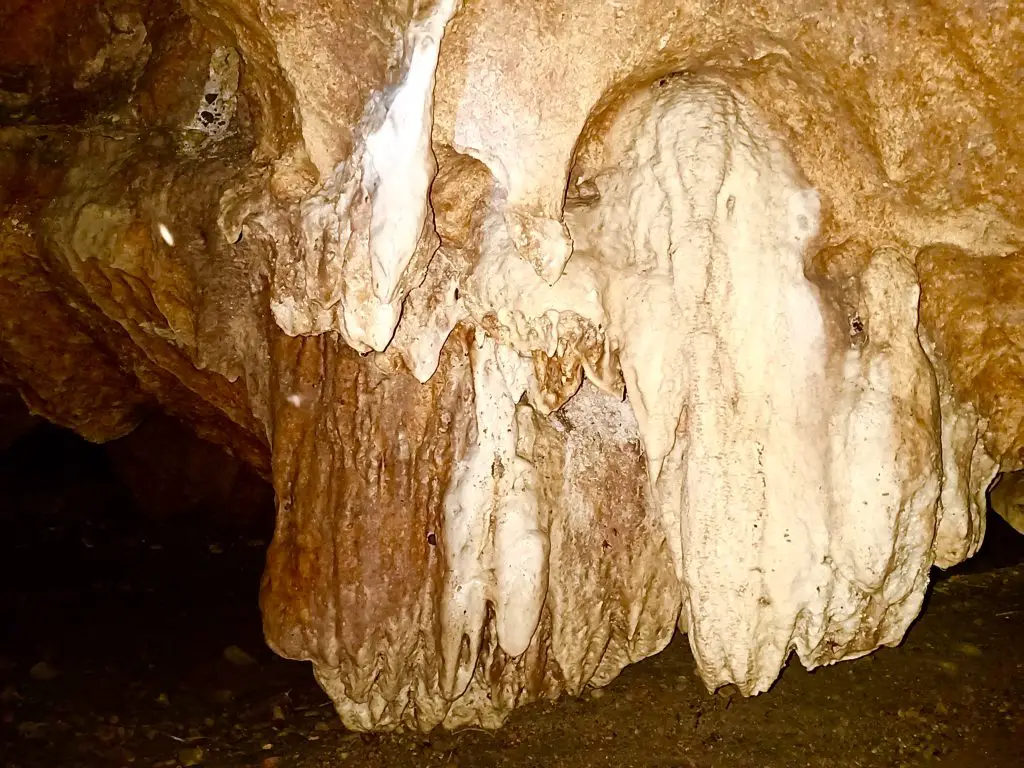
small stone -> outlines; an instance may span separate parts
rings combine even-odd
[[[982,650],[977,646],[973,644],[965,642],[957,644],[956,651],[966,656],[973,657],[981,657],[983,654]]]
[[[203,749],[199,747],[189,747],[180,750],[178,754],[178,759],[181,765],[187,767],[201,765],[204,757]]]
[[[280,706],[274,706],[272,712],[272,720],[278,721],[282,721],[286,719],[283,710]]]
[[[265,751],[269,751],[269,750],[273,749],[273,744],[271,743],[266,743],[262,745],[262,749]]]
[[[599,699],[603,697],[606,693],[601,689],[593,689],[590,694],[592,699]]]
[[[58,670],[46,661],[40,661],[31,667],[29,675],[33,679],[39,681],[50,681],[59,676]]]
[[[224,659],[233,664],[240,666],[250,666],[256,664],[256,660],[249,654],[236,645],[231,645],[224,649],[223,654]]]
[[[20,735],[29,739],[37,739],[45,737],[46,733],[46,724],[35,722],[23,722],[18,725],[17,729]]]
[[[315,724],[314,729],[317,731],[327,731],[331,728],[326,722],[320,721]]]

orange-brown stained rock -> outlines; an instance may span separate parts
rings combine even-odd
[[[211,28],[223,30],[232,36],[245,61],[255,64],[254,77],[249,81],[267,124],[260,132],[261,141],[278,142],[277,132],[289,137],[301,129],[306,149],[324,179],[352,151],[353,135],[368,97],[385,81],[391,62],[401,48],[399,34],[407,21],[408,4],[370,0],[294,0],[272,3],[261,0],[188,0],[189,11]]]
[[[424,386],[407,373],[387,376],[332,336],[294,339],[279,333],[274,342],[274,479],[279,501],[277,532],[269,552],[261,602],[268,642],[286,657],[312,659],[324,667],[338,667],[354,687],[351,697],[363,701],[372,682],[391,693],[438,662],[432,623],[443,567],[442,503],[452,468],[474,432],[472,383],[463,338],[451,339],[438,373]]]
[[[64,295],[63,302],[73,299],[93,339],[98,339],[132,383],[127,389],[193,424],[201,436],[224,445],[265,474],[270,470],[263,427],[257,415],[259,403],[249,397],[239,336],[249,339],[259,334],[259,317],[250,317],[251,298],[249,268],[238,262],[240,252],[229,252],[216,235],[214,199],[229,172],[223,162],[175,164],[165,152],[155,152],[142,141],[134,146],[138,154],[116,155],[117,143],[100,138],[83,142],[78,163],[70,172],[66,192],[48,207],[41,229],[49,235],[43,252],[51,283]],[[175,247],[163,242],[156,228],[162,223],[174,233]],[[160,189],[164,204],[158,207],[147,201],[147,191]],[[80,183],[86,176],[100,183],[95,186]],[[244,335],[240,328],[244,318],[248,321]]]
[[[152,48],[146,67],[139,79],[131,103],[140,124],[149,129],[159,128],[172,129],[189,122],[193,117],[200,102],[201,89],[207,80],[211,51],[219,43],[211,31],[185,13],[181,7],[175,7],[171,13],[150,20],[147,26],[148,37]]]
[[[241,357],[258,348],[260,318],[249,315],[253,265],[244,249],[230,249],[217,230],[218,199],[225,186],[243,172],[250,145],[243,119],[233,137],[202,158],[182,156],[157,116],[142,110],[140,123],[129,101],[158,95],[163,120],[180,120],[198,105],[206,72],[209,41],[174,4],[79,3],[65,15],[56,3],[20,4],[2,9],[22,20],[26,40],[38,43],[36,47],[14,44],[2,48],[0,74],[17,79],[14,97],[28,104],[56,102],[61,109],[33,112],[38,119],[68,120],[70,124],[0,129],[0,290],[5,298],[0,320],[4,328],[0,365],[34,410],[99,442],[119,437],[136,425],[144,410],[159,406],[191,424],[201,435],[228,448],[267,476],[269,460],[259,389],[259,364],[246,367]],[[103,130],[82,129],[74,124],[86,109],[119,113]],[[157,227],[161,222],[177,235],[177,251],[162,243]],[[144,46],[129,44],[139,33],[145,23]],[[56,26],[47,32],[40,25],[49,18]],[[107,37],[85,39],[98,29]]]
[[[0,374],[16,385],[33,411],[94,441],[103,441],[122,436],[134,428],[142,414],[141,409],[146,399],[131,376],[122,372],[115,356],[90,334],[88,326],[56,287],[41,262],[36,237],[13,217],[0,222],[0,336]]]
[[[548,601],[552,617],[552,650],[567,692],[578,693],[589,681],[601,686],[615,677],[625,666],[660,651],[672,638],[682,597],[650,487],[636,424],[626,403],[585,383],[578,394],[550,418],[538,444],[537,459],[541,472],[545,499],[550,508],[551,567]]]
[[[989,452],[1007,471],[1024,466],[1024,252],[1001,257],[978,258],[952,246],[933,246],[920,253],[917,266],[921,282],[920,323],[935,345],[938,358],[946,368],[956,397],[962,402],[974,404],[979,415],[988,421],[985,440]]]
[[[163,356],[152,357],[84,296],[74,303],[68,299],[81,293],[47,268],[47,260],[40,252],[38,238],[15,216],[0,223],[0,377],[16,385],[31,410],[98,443],[118,438],[132,430],[148,410],[158,406],[190,424],[204,438],[224,446],[262,474],[269,477],[269,452],[251,416],[244,419],[252,431],[247,431],[205,396],[222,389],[225,397],[245,397],[245,389],[218,376],[196,370],[195,365],[158,339],[157,353],[163,349]],[[202,386],[204,378],[216,386]]]
[[[146,63],[151,49],[151,39],[147,27],[177,12],[177,3],[167,0],[142,3],[131,0],[83,0],[67,3],[32,0],[7,0],[0,9],[0,114],[33,123],[75,122],[86,118],[89,113],[114,107],[129,94]]]
[[[294,339],[279,335],[274,342],[274,477],[279,499],[277,531],[269,552],[261,599],[267,642],[286,657],[313,660],[321,683],[336,697],[348,724],[358,727],[432,726],[436,724],[497,723],[518,703],[580,689],[593,677],[606,683],[627,664],[660,650],[672,636],[678,612],[679,592],[664,539],[646,494],[646,471],[635,434],[617,420],[627,414],[621,402],[588,386],[569,416],[538,417],[539,436],[531,457],[540,471],[542,517],[550,519],[553,569],[547,607],[526,655],[513,661],[498,649],[492,614],[484,627],[480,661],[468,690],[451,709],[439,693],[438,603],[444,570],[443,502],[453,468],[476,438],[466,335],[457,329],[446,348],[437,374],[424,386],[402,371],[386,376],[373,364],[329,337]]]

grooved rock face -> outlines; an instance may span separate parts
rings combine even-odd
[[[124,435],[157,405],[273,479],[279,511],[261,596],[268,642],[285,657],[308,660],[349,728],[497,726],[515,705],[609,683],[625,665],[662,650],[677,629],[686,633],[707,687],[735,684],[747,696],[768,690],[792,652],[810,668],[898,643],[920,609],[931,567],[960,563],[981,545],[989,484],[1024,462],[1024,372],[1020,92],[1024,21],[1016,4],[988,4],[980,16],[951,3],[854,2],[824,14],[814,3],[506,2],[479,0],[397,3],[243,0],[103,0],[59,14],[55,2],[17,3],[0,13],[0,30],[21,42],[0,46],[0,377],[35,411],[100,442]],[[1013,522],[1019,517],[1018,477],[1007,473],[993,492],[993,505]]]

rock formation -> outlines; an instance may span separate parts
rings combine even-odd
[[[98,442],[128,434],[152,408],[173,414],[274,481],[279,514],[261,595],[268,643],[285,657],[308,660],[349,728],[497,726],[515,705],[609,683],[624,666],[662,650],[677,628],[687,635],[706,686],[736,685],[747,696],[768,690],[792,652],[810,668],[897,644],[921,608],[932,564],[947,568],[971,556],[982,542],[987,489],[997,474],[1024,469],[1024,195],[1021,191],[1024,8],[1018,4],[858,0],[835,7],[796,2],[423,0],[412,3],[322,0],[94,0],[73,4],[15,1],[0,11],[0,375],[38,413]]]

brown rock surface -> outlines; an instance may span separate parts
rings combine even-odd
[[[1000,257],[980,258],[950,246],[936,246],[924,250],[918,257],[918,269],[922,284],[921,323],[935,343],[936,355],[946,364],[954,392],[959,400],[971,403],[986,423],[985,434],[987,450],[1007,471],[1024,467],[1024,253],[1019,252]]]

